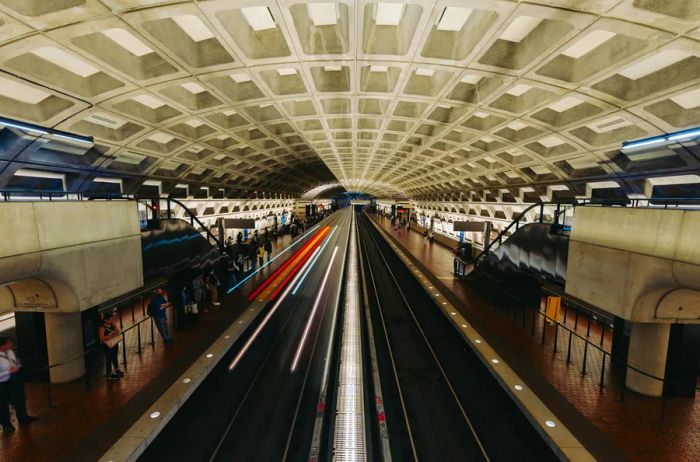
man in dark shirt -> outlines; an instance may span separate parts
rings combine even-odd
[[[151,315],[156,326],[165,343],[168,344],[173,343],[173,339],[170,336],[168,331],[167,316],[167,309],[171,304],[166,298],[163,293],[163,289],[159,287],[151,300],[149,304],[149,314]]]

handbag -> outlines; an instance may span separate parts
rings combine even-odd
[[[121,340],[122,335],[120,334],[104,341],[103,343],[109,347],[110,349],[115,347]]]

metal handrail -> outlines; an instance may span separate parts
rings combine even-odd
[[[663,419],[666,400],[666,387],[670,385],[676,385],[680,382],[665,379],[649,373],[627,362],[620,359],[602,347],[605,323],[601,322],[601,329],[602,336],[599,345],[590,340],[590,313],[587,332],[585,337],[558,320],[549,316],[539,308],[524,307],[533,311],[532,335],[534,335],[535,320],[535,316],[541,316],[544,323],[551,322],[555,328],[555,339],[553,347],[556,353],[557,343],[558,329],[562,328],[569,333],[569,351],[567,354],[567,363],[570,362],[571,337],[576,337],[585,342],[582,370],[582,375],[586,375],[587,361],[587,353],[589,346],[601,352],[603,356],[599,386],[602,389],[605,385],[605,358],[609,356],[610,360],[621,366],[625,366],[625,374],[631,370],[653,380],[663,382],[661,418]],[[497,286],[498,290],[512,299],[520,303],[521,299],[501,286]],[[575,301],[561,295],[563,301],[567,301],[567,305],[573,305],[577,308],[585,308]],[[624,402],[627,387],[623,384],[620,395],[620,402]],[[546,330],[543,324],[542,337],[542,346],[545,342]],[[696,386],[695,389],[696,393],[700,391],[700,387]],[[610,322],[606,317],[595,314]],[[523,327],[525,327],[524,320],[523,315]]]

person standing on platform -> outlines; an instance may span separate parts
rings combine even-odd
[[[124,376],[124,373],[119,369],[118,364],[119,341],[120,337],[120,330],[117,324],[116,314],[113,312],[104,314],[102,323],[98,330],[98,333],[102,349],[105,357],[106,371],[106,376],[108,380],[118,380]]]
[[[161,336],[166,344],[170,344],[175,341],[169,335],[167,319],[167,309],[171,304],[164,295],[163,289],[159,287],[151,300],[149,304],[149,312]]]
[[[15,428],[11,423],[10,419],[9,404],[13,406],[18,421],[21,425],[30,423],[38,418],[27,414],[23,379],[21,375],[21,363],[17,358],[13,350],[14,345],[12,340],[7,337],[0,337],[0,423],[5,433],[15,432]]]
[[[222,304],[218,300],[218,286],[220,286],[220,282],[218,281],[212,269],[207,276],[205,281],[207,289],[209,290],[211,301],[214,306],[218,306]]]
[[[272,248],[272,244],[271,239],[268,235],[264,243],[264,248],[266,255],[268,264],[270,262],[271,258]]]
[[[176,319],[175,320],[177,329],[182,329],[185,325],[186,311],[186,307],[188,300],[188,293],[187,286],[183,285],[178,292],[178,298]]]
[[[202,303],[203,299],[204,291],[203,293],[204,283],[201,275],[197,275],[192,282],[194,302],[198,304],[198,305]]]
[[[261,268],[264,264],[265,251],[263,247],[261,246],[259,247],[258,248],[257,256],[258,258],[258,263]]]
[[[231,258],[228,262],[227,269],[227,290],[230,291],[238,282],[237,274],[238,270],[235,259]]]

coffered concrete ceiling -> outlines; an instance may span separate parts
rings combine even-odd
[[[700,124],[700,2],[694,0],[535,0],[527,1],[470,0],[350,1],[257,0],[163,1],[155,0],[0,0],[0,113],[5,116],[94,137],[97,146],[88,153],[63,154],[50,161],[0,153],[0,169],[8,175],[31,164],[95,175],[116,175],[127,179],[132,190],[148,179],[298,195],[337,182],[346,189],[383,196],[398,195],[420,198],[436,193],[563,184],[581,195],[589,183],[616,178],[633,186],[638,179],[698,170],[697,151],[685,149],[654,156],[627,156],[619,151],[621,141],[675,131]]]

